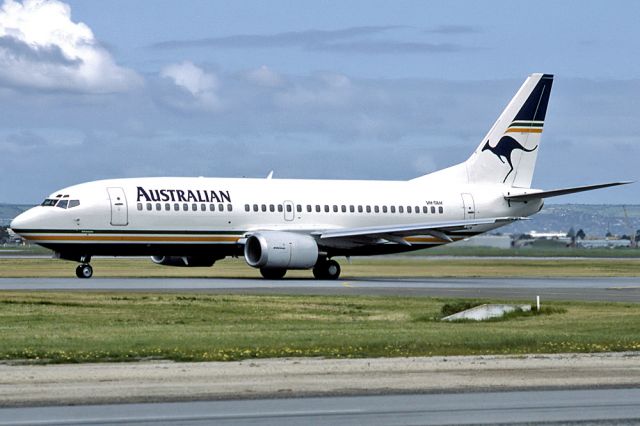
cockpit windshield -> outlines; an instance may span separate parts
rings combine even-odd
[[[53,206],[64,209],[74,208],[80,205],[80,200],[70,200],[66,198],[63,199],[59,198],[53,199],[45,199],[41,204],[41,206],[48,207],[53,207]]]

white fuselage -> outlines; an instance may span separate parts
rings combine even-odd
[[[493,217],[519,217],[531,215],[540,209],[542,203],[508,203],[503,196],[508,189],[502,185],[435,185],[417,181],[298,180],[290,179],[168,178],[136,178],[95,181],[66,188],[52,194],[48,199],[79,200],[79,205],[74,207],[38,206],[18,217],[11,225],[27,239],[60,252],[116,255],[120,254],[137,255],[159,254],[170,255],[204,254],[208,248],[220,247],[220,256],[242,253],[238,241],[251,231],[278,230],[309,234],[334,229],[455,221]],[[407,238],[411,245],[386,244],[371,251],[356,242],[348,247],[327,249],[334,254],[373,254],[408,250],[441,244],[447,241],[428,235]],[[476,225],[451,237],[455,240],[490,230],[500,225]]]

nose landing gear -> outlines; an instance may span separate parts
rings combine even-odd
[[[91,278],[93,274],[93,269],[90,264],[81,264],[76,267],[76,276],[79,278]]]
[[[82,263],[76,267],[76,276],[79,278],[91,278],[93,274],[93,269],[89,263],[92,257],[88,255],[83,255],[85,256],[80,256],[79,261]]]

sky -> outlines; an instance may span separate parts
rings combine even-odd
[[[549,189],[609,181],[640,179],[640,25],[640,2],[632,1],[395,1],[224,1],[106,0],[101,2],[78,0],[0,0],[0,152],[3,172],[0,181],[0,202],[34,204],[61,187],[104,178],[159,176],[264,177],[273,169],[275,178],[408,179],[466,160],[528,75],[537,71],[556,75],[533,183],[535,187]],[[555,202],[639,204],[640,187],[636,184],[549,200]]]

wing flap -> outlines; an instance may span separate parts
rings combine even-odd
[[[329,230],[316,233],[321,240],[355,237],[382,238],[390,240],[394,238],[400,238],[413,235],[430,235],[448,242],[453,241],[445,232],[469,229],[474,226],[483,225],[488,225],[500,223],[502,224],[524,219],[520,217],[503,217],[501,218],[493,218],[453,221],[424,223],[405,225],[364,227]]]

